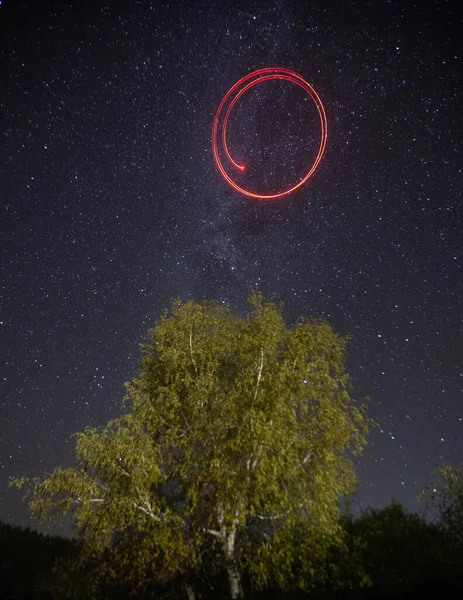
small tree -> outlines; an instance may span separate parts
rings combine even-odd
[[[349,535],[349,539],[359,562],[374,586],[384,586],[434,580],[444,580],[448,573],[448,561],[452,554],[445,535],[436,524],[428,522],[419,514],[407,511],[398,501],[393,501],[390,505],[380,509],[371,509],[364,512],[356,519],[346,518],[344,522]]]
[[[439,468],[436,479],[432,486],[425,488],[422,492],[428,495],[430,507],[436,512],[439,519],[440,526],[451,536],[455,544],[463,551],[463,463],[455,465],[443,465]]]
[[[32,491],[31,509],[43,517],[72,512],[75,530],[81,535],[90,554],[107,557],[108,572],[134,581],[167,580],[182,573],[186,580],[201,567],[208,547],[228,574],[231,598],[242,598],[242,565],[246,564],[256,582],[266,586],[274,578],[275,567],[291,560],[292,533],[302,526],[329,545],[339,534],[337,500],[354,486],[355,473],[347,452],[359,452],[365,443],[368,421],[362,409],[350,400],[344,362],[346,340],[334,334],[327,322],[301,319],[293,328],[285,327],[279,310],[256,294],[251,297],[252,314],[237,318],[227,308],[213,303],[176,302],[150,332],[137,377],[126,385],[129,412],[100,430],[90,429],[77,435],[77,468],[57,469],[46,480],[36,481]]]

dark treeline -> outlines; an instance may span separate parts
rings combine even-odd
[[[337,547],[324,558],[325,564],[319,566],[324,578],[311,592],[271,589],[254,592],[248,588],[246,597],[262,600],[268,598],[294,600],[306,598],[317,600],[388,598],[407,598],[418,594],[422,597],[454,598],[463,591],[463,547],[457,527],[447,528],[445,518],[432,522],[418,514],[406,511],[397,501],[384,508],[366,511],[356,518],[349,514],[343,514],[342,523],[346,533],[346,546],[342,551]],[[0,523],[0,597],[6,600],[46,599],[116,600],[132,597],[136,600],[152,598],[176,598],[184,596],[185,581],[178,579],[163,587],[147,585],[143,592],[133,593],[133,588],[113,577],[109,583],[96,576],[98,565],[82,564],[79,558],[79,546],[78,541],[55,536],[47,536],[31,530]],[[198,573],[196,580],[187,582],[194,585],[197,598],[228,598],[226,574],[207,572],[207,567]],[[304,573],[304,566],[299,564],[298,578],[312,578],[314,574]]]
[[[45,590],[46,579],[52,572],[55,564],[69,560],[77,555],[77,545],[75,541],[62,537],[44,535],[27,528],[0,523],[0,595],[1,599],[14,598],[39,598],[41,589]]]

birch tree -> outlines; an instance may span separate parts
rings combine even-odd
[[[338,499],[352,488],[356,479],[350,455],[363,449],[368,423],[363,407],[353,402],[348,393],[349,383],[344,364],[346,343],[326,322],[303,318],[292,327],[286,327],[278,308],[255,293],[251,298],[251,312],[243,317],[234,315],[228,308],[213,303],[175,302],[150,332],[136,378],[126,384],[126,414],[99,430],[90,428],[77,435],[76,468],[58,468],[46,479],[33,482],[31,510],[43,517],[71,512],[75,529],[93,556],[107,556],[113,572],[138,581],[165,580],[180,575],[189,581],[189,575],[201,567],[205,548],[214,547],[218,563],[227,574],[231,599],[243,598],[242,574],[244,565],[259,586],[288,575],[292,533],[303,525],[319,539],[331,540],[338,535]],[[185,586],[189,598],[195,597],[191,585]]]

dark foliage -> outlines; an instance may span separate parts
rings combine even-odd
[[[374,586],[402,585],[412,582],[463,581],[463,548],[456,543],[451,531],[443,527],[440,522],[434,523],[426,521],[422,516],[407,511],[398,503],[394,501],[388,506],[380,510],[368,510],[357,519],[345,518],[344,525],[349,535],[349,544],[357,556],[357,560],[362,566]]]
[[[23,528],[0,523],[0,598],[5,600],[10,599],[40,598],[40,590],[44,577],[51,572],[57,560],[70,559],[77,556],[77,544],[71,540],[60,537],[43,535],[28,528]]]
[[[461,597],[463,590],[463,548],[449,530],[440,523],[430,523],[418,514],[407,512],[397,501],[382,509],[365,511],[360,517],[344,516],[342,522],[346,532],[346,545],[343,551],[336,548],[326,556],[326,564],[320,567],[331,576],[319,590],[312,593],[273,589],[256,592],[247,587],[246,597],[253,600],[366,600],[381,598],[403,599],[417,596],[447,598]],[[0,598],[7,600],[120,600],[128,598],[135,600],[187,598],[184,584],[190,584],[195,591],[197,599],[227,598],[227,583],[225,573],[208,571],[207,566],[188,581],[178,578],[163,586],[150,586],[133,594],[134,587],[116,580],[103,581],[98,565],[80,562],[77,542],[64,538],[46,536],[27,529],[0,524]],[[371,587],[358,588],[359,576],[370,579]]]

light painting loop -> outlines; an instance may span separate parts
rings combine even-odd
[[[233,85],[221,101],[214,118],[212,133],[212,147],[215,162],[220,173],[230,186],[240,193],[252,198],[263,199],[275,199],[289,194],[304,185],[313,174],[321,160],[325,149],[327,137],[327,122],[325,110],[320,98],[311,85],[295,72],[282,68],[263,68],[255,71],[245,76]],[[226,104],[230,101],[221,124],[221,143],[224,155],[231,165],[240,171],[244,171],[245,167],[236,162],[232,157],[228,148],[226,134],[229,117],[238,99],[248,90],[256,85],[268,80],[279,80],[288,81],[301,87],[311,98],[317,109],[320,121],[321,129],[320,141],[317,154],[314,162],[303,178],[295,185],[281,192],[270,194],[261,194],[244,189],[237,184],[226,171],[219,155],[217,137],[219,132],[222,113]]]

